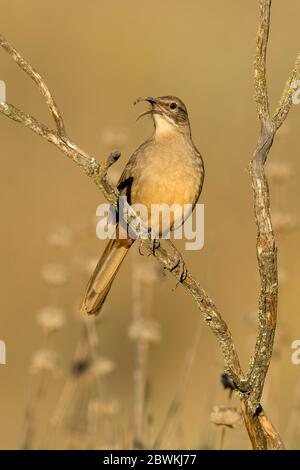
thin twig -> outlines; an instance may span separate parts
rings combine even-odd
[[[56,124],[58,133],[63,137],[65,134],[65,128],[62,116],[52,95],[45,82],[41,76],[20,54],[5,38],[1,33],[0,35],[0,45],[14,60],[17,64],[35,83],[38,87],[44,97],[51,114]]]
[[[143,334],[139,334],[135,341],[135,352],[134,356],[135,360],[134,369],[134,392],[133,415],[133,447],[139,449],[144,447],[145,408],[147,377],[149,349],[149,342],[145,339]],[[133,324],[142,326],[145,321],[143,309],[142,280],[137,264],[137,260],[133,259],[132,286],[132,318]],[[133,252],[134,258],[137,256],[137,252]]]
[[[273,121],[277,131],[282,124],[285,120],[290,109],[292,105],[292,97],[296,90],[295,87],[299,88],[299,83],[297,83],[300,78],[300,52],[296,59],[295,65],[290,77],[286,83],[283,93],[280,100],[278,108],[277,108],[273,117]]]
[[[269,104],[266,80],[266,66],[267,46],[269,34],[270,20],[271,0],[259,1],[259,25],[257,33],[256,53],[254,66],[255,90],[255,99],[257,107],[257,111],[260,121],[264,124],[269,117]]]

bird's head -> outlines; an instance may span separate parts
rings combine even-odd
[[[158,98],[148,97],[141,97],[136,100],[134,104],[144,101],[148,102],[150,105],[150,109],[140,114],[137,119],[146,115],[152,115],[157,132],[167,132],[175,129],[190,133],[190,125],[187,110],[185,105],[179,98],[172,96],[163,96]]]

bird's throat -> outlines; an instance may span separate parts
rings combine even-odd
[[[155,128],[155,133],[157,137],[165,135],[169,135],[175,133],[173,132],[177,132],[177,126],[166,117],[163,116],[159,114],[155,114],[154,116]]]

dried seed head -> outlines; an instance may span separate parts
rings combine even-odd
[[[138,340],[142,340],[148,342],[159,342],[161,339],[161,329],[159,323],[149,320],[135,320],[130,324],[128,332],[129,338],[134,341]]]
[[[114,372],[115,368],[115,364],[111,359],[103,357],[99,357],[93,364],[91,369],[91,373],[95,376],[99,378],[105,377],[105,376],[109,375]]]
[[[240,411],[233,407],[221,406],[214,406],[211,412],[210,418],[211,422],[212,422],[217,425],[223,425],[228,427],[233,428],[239,425],[242,421],[242,416]]]
[[[37,350],[33,355],[30,367],[30,373],[34,375],[43,372],[51,373],[56,374],[60,371],[60,362],[59,357],[56,351],[50,350]]]
[[[48,235],[47,240],[50,245],[60,248],[65,248],[71,245],[71,232],[69,228],[65,226],[62,226]]]
[[[56,286],[64,285],[67,282],[68,278],[67,271],[65,267],[65,266],[58,264],[54,263],[50,263],[43,266],[42,271],[42,279],[43,279],[45,283]]]
[[[104,401],[98,400],[94,400],[91,404],[92,407],[93,405],[93,409],[98,416],[115,416],[120,410],[120,405],[118,401],[114,399],[110,400],[106,400]]]
[[[49,305],[43,308],[38,312],[37,317],[37,321],[40,326],[44,332],[48,334],[55,332],[63,327],[65,323],[65,314],[62,308]]]

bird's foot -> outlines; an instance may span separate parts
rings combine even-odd
[[[151,239],[150,242],[150,249],[148,246],[148,256],[152,255],[155,256],[156,249],[157,250],[160,246],[160,241],[157,239]],[[139,251],[140,255],[144,256],[143,249],[145,242],[149,240],[140,239],[139,247]]]
[[[160,247],[160,241],[158,239],[154,238],[155,239],[151,239],[151,252],[148,254],[151,255],[151,253],[154,257],[155,255],[156,250]]]
[[[170,239],[169,242],[171,245],[174,251],[174,262],[170,269],[170,273],[171,272],[178,268],[179,272],[178,275],[178,281],[175,287],[175,288],[186,279],[188,272],[185,262],[182,255],[177,249]]]

